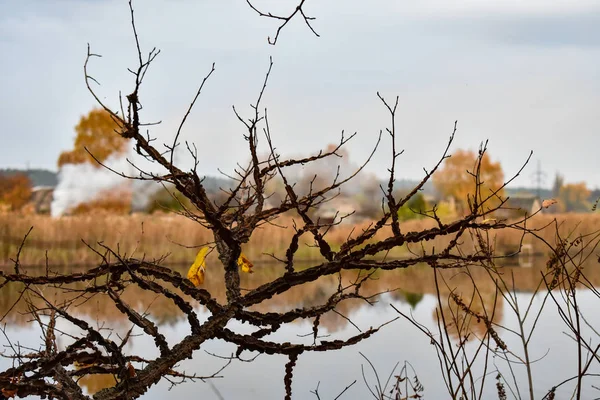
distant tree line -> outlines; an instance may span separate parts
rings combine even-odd
[[[469,196],[476,183],[466,171],[471,170],[478,161],[478,154],[469,150],[458,150],[448,160],[428,184],[399,209],[399,219],[404,220],[422,217],[435,206],[441,215],[455,212],[448,209],[445,200],[452,200],[460,214],[469,209]],[[119,124],[106,110],[97,108],[80,118],[76,126],[73,148],[62,152],[57,161],[58,169],[70,164],[90,164],[98,168],[112,156],[123,156],[127,153],[130,140],[115,134]],[[158,187],[150,194],[143,208],[132,210],[131,195],[125,197],[122,189],[102,192],[94,199],[71,210],[73,214],[87,213],[99,209],[115,213],[170,211],[180,211],[189,205],[187,199],[171,186]],[[51,171],[40,169],[23,170],[5,169],[0,171],[0,202],[10,211],[20,210],[30,199],[32,187],[40,186],[56,186],[58,182],[57,174]],[[590,191],[584,182],[566,184],[563,176],[557,173],[551,189],[536,190],[542,198],[554,198],[559,203],[547,212],[588,212],[596,209],[597,201],[600,196],[600,189]],[[376,218],[381,210],[381,196],[385,183],[373,175],[356,182],[354,186],[341,195],[352,198],[358,207],[357,214],[365,218]],[[295,172],[299,190],[307,193],[331,181],[336,173],[340,173],[334,160],[324,159],[307,168]],[[504,175],[500,161],[493,162],[487,153],[480,164],[481,187],[489,194],[501,186],[504,180]],[[227,198],[226,191],[235,184],[233,179],[205,177],[205,188],[212,201],[219,205]],[[273,195],[269,200],[276,204],[286,197],[285,185],[278,178],[268,182]],[[410,180],[400,180],[394,183],[394,193],[405,194],[419,182]],[[499,196],[533,195],[533,188],[503,188]],[[348,152],[343,150],[344,169],[351,169]],[[324,151],[332,151],[337,146],[331,143]]]
[[[16,169],[9,168],[5,169],[0,169],[0,175],[7,177],[15,175],[22,174],[26,175],[31,182],[32,187],[41,186],[46,186],[55,187],[58,183],[58,178],[57,173],[46,169]]]

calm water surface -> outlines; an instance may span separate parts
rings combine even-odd
[[[424,394],[427,399],[448,399],[436,353],[429,339],[404,319],[398,319],[362,343],[338,351],[325,353],[304,353],[299,359],[294,373],[293,397],[300,399],[317,399],[311,392],[319,385],[320,399],[332,399],[353,381],[358,380],[341,399],[366,399],[371,398],[362,376],[361,366],[367,366],[359,351],[371,360],[385,382],[396,363],[410,362],[424,387]],[[380,295],[373,306],[357,301],[344,303],[337,309],[364,330],[381,324],[398,317],[391,304],[433,331],[437,330],[435,315],[437,305],[433,275],[429,268],[420,266],[407,270],[380,274],[366,285],[367,292],[396,291]],[[261,355],[250,363],[235,361],[222,372],[223,378],[213,379],[208,382],[185,383],[173,386],[164,380],[150,390],[144,399],[182,398],[223,399],[282,399],[285,357]],[[533,364],[535,398],[542,398],[552,386],[573,375],[577,367],[577,349],[553,303],[548,303],[538,321],[530,344],[531,358],[538,361]],[[146,309],[172,344],[190,332],[185,319],[170,303],[153,295],[136,289],[122,296],[142,311]],[[285,310],[324,302],[337,285],[337,278],[328,276],[300,290],[294,290],[273,299],[258,309]],[[99,296],[75,309],[75,313],[97,324],[114,329],[113,335],[123,335],[130,327],[129,321],[121,316],[108,301]],[[190,359],[181,364],[179,370],[189,374],[210,375],[226,362],[207,353],[229,356],[237,349],[221,341],[209,341]],[[6,331],[11,340],[38,348],[41,334],[37,327],[27,323],[28,317],[19,313],[26,309],[20,304],[10,316]],[[517,298],[524,309],[530,300],[544,266],[541,262],[537,268],[505,267],[506,275],[514,274]],[[342,339],[358,333],[357,328],[338,315],[331,313],[322,319],[320,335],[329,335],[325,340]],[[303,321],[283,327],[269,340],[312,343],[312,337],[300,337],[312,332],[312,321]],[[590,325],[600,331],[599,299],[589,291],[579,291],[581,311]],[[490,313],[494,303],[493,286],[484,271],[472,270],[482,294],[483,304]],[[500,298],[496,303],[495,321],[513,329],[517,327],[515,317],[506,301]],[[449,287],[469,297],[470,279],[456,271],[449,271],[444,275]],[[153,340],[139,336],[130,342],[127,351],[149,357],[156,356]],[[244,275],[243,286],[251,288],[273,277],[270,268],[257,266],[255,275]],[[83,378],[82,384],[92,393],[110,383],[111,377],[99,378]],[[207,276],[207,289],[222,299],[224,291],[217,273]],[[592,388],[600,386],[600,378],[586,378],[584,398],[600,398],[600,391]],[[6,289],[1,292],[0,307],[5,311],[18,296],[18,288]],[[509,348],[521,355],[520,339],[500,328],[499,333]],[[516,364],[512,366],[522,390],[526,390],[525,368]],[[600,272],[596,263],[587,269],[588,278],[596,285],[600,284]],[[490,370],[499,369],[507,374],[506,362],[497,357],[489,359]],[[251,326],[231,322],[229,328],[239,332],[253,332]],[[488,390],[483,398],[494,398],[494,373],[488,377]],[[533,297],[533,310],[540,309],[544,295],[538,294]],[[78,333],[73,327],[59,320],[58,328],[66,332]],[[557,391],[557,398],[570,398],[572,387]],[[482,330],[482,324],[473,323],[469,328],[476,334]],[[197,308],[200,319],[205,320],[209,315],[203,308]],[[46,297],[60,299],[60,294],[47,289]],[[12,361],[2,358],[0,362],[2,370],[9,367]],[[59,339],[59,346],[64,346],[70,342],[65,335]],[[367,380],[372,385],[376,382],[372,374],[367,368]],[[598,339],[589,328],[585,332],[598,344]],[[478,343],[472,339],[468,346],[472,351]],[[244,352],[242,358],[251,358],[253,354]],[[349,280],[356,275],[345,274],[343,278]],[[447,299],[448,289],[441,295]],[[522,391],[521,398],[527,398],[526,393]],[[484,371],[479,364],[477,371]]]

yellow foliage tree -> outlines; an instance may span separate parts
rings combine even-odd
[[[581,212],[585,212],[591,210],[591,203],[588,201],[591,194],[584,181],[577,183],[567,184],[560,187],[558,202],[562,211]]]
[[[476,182],[472,173],[476,172],[478,156],[474,151],[459,150],[444,162],[444,166],[433,176],[433,184],[443,197],[451,197],[455,199],[460,211],[464,212],[468,212],[468,196],[472,196],[475,191],[476,186]],[[504,176],[500,162],[492,162],[489,155],[485,153],[481,161],[480,172],[480,181],[481,183],[480,192],[484,199],[502,186],[504,181]],[[489,206],[498,204],[497,200],[493,199]],[[500,191],[497,195],[502,196],[504,191]]]
[[[0,175],[0,203],[6,204],[10,210],[14,211],[20,209],[31,200],[31,187],[32,185],[30,179],[24,174],[15,174],[10,176],[6,176]]]
[[[87,116],[83,116],[75,128],[76,135],[73,149],[61,153],[58,160],[58,166],[59,168],[66,164],[75,164],[90,163],[94,165],[99,166],[89,152],[99,161],[103,162],[110,156],[116,153],[124,153],[127,148],[127,140],[116,133],[119,128],[118,124],[113,120],[110,114],[103,109],[93,109]]]

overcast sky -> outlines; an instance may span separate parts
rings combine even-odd
[[[380,129],[389,126],[389,119],[375,92],[380,91],[387,99],[399,95],[399,146],[406,150],[399,160],[399,178],[420,179],[423,167],[429,169],[441,154],[456,119],[458,130],[454,148],[476,148],[488,138],[491,157],[502,162],[506,176],[516,171],[532,149],[533,162],[516,183],[529,186],[538,160],[547,175],[547,187],[558,170],[568,182],[587,181],[591,188],[600,187],[600,2],[584,0],[474,1],[306,0],[306,11],[317,18],[313,25],[321,37],[314,37],[300,19],[292,22],[282,33],[276,46],[269,45],[266,37],[275,33],[275,22],[258,17],[242,0],[138,0],[135,4],[139,35],[146,52],[156,45],[162,52],[149,72],[141,94],[145,121],[164,121],[151,132],[162,141],[169,140],[203,76],[215,61],[216,69],[183,133],[184,139],[196,142],[201,151],[200,173],[213,175],[248,159],[243,127],[231,111],[232,104],[248,117],[272,54],[274,69],[263,105],[268,107],[275,144],[283,154],[305,154],[337,141],[342,130],[359,133],[348,149],[353,163],[366,159]],[[76,124],[95,104],[84,85],[82,68],[88,44],[104,57],[92,60],[91,73],[101,84],[97,91],[110,105],[118,105],[118,92],[130,93],[133,81],[125,68],[135,66],[134,46],[126,0],[0,0],[0,141],[0,167],[37,167],[55,169],[59,152],[71,148]],[[385,142],[368,170],[383,177],[389,164],[389,142]],[[260,1],[255,5],[276,12],[290,10],[294,1]]]

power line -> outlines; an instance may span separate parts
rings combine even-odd
[[[537,196],[541,198],[541,187],[544,182],[545,184],[545,180],[547,175],[541,168],[541,162],[542,161],[538,160],[536,169],[532,175],[532,180],[536,188]]]

